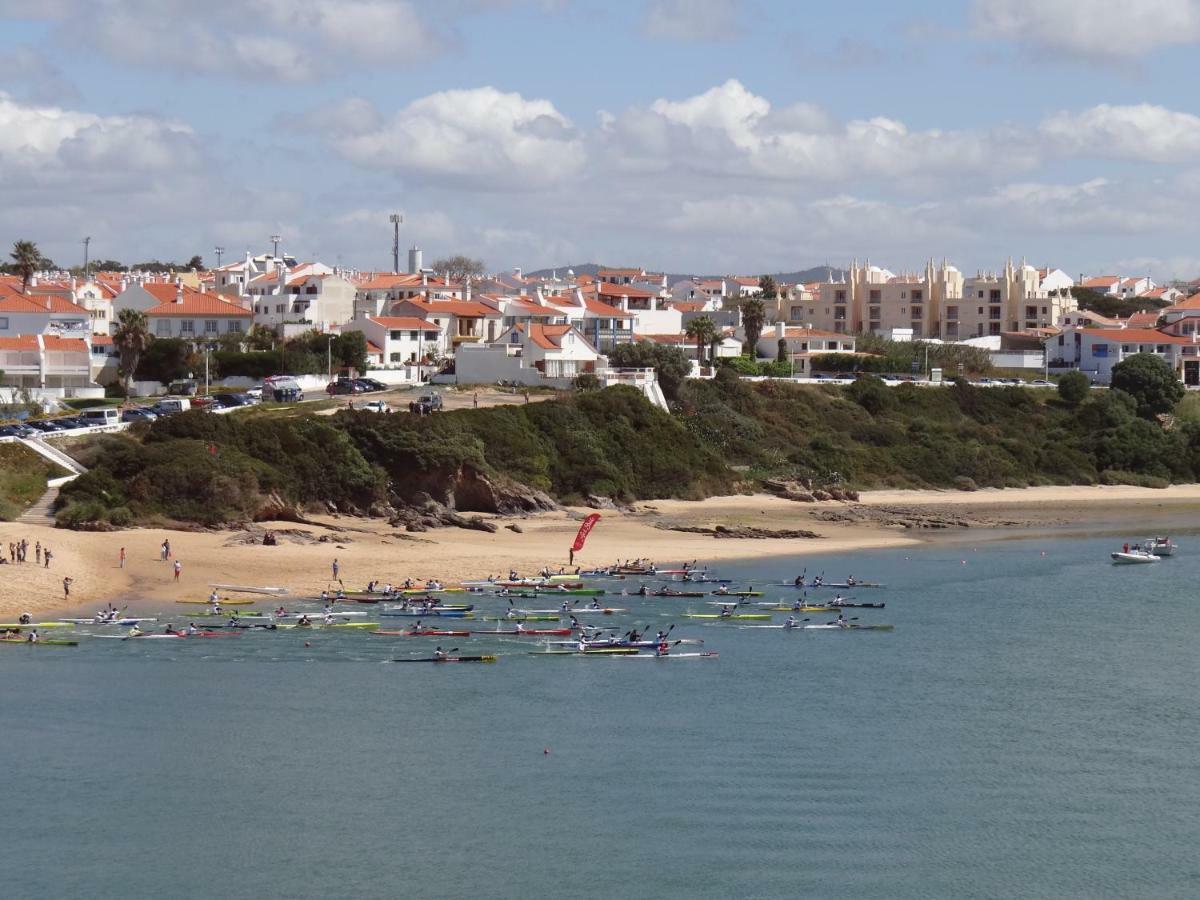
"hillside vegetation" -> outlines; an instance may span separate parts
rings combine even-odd
[[[534,509],[538,491],[571,503],[593,494],[625,501],[669,497],[696,498],[753,487],[755,478],[782,477],[860,488],[971,488],[1059,484],[1128,483],[1156,486],[1200,480],[1200,416],[1188,397],[1163,427],[1150,400],[1118,390],[1082,391],[1064,400],[1055,389],[977,388],[963,381],[943,387],[887,386],[869,375],[846,387],[742,381],[725,368],[711,381],[688,380],[680,389],[675,414],[663,413],[630,388],[610,388],[537,404],[454,411],[426,417],[343,411],[332,417],[212,415],[193,411],[120,436],[101,436],[81,453],[92,471],[67,486],[60,497],[59,522],[69,526],[118,525],[155,520],[216,525],[331,504],[341,511],[382,513],[438,501],[462,512]]]
[[[0,443],[0,520],[10,521],[16,518],[45,492],[48,479],[68,474],[28,448],[16,442]]]

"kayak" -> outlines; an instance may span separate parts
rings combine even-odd
[[[684,592],[661,590],[659,591],[648,592],[644,594],[635,594],[635,596],[660,597],[693,598],[701,598],[707,595],[703,592]]]
[[[209,586],[215,590],[239,593],[269,594],[276,595],[285,595],[289,592],[286,588],[274,586],[264,587],[244,586],[228,584],[210,584]]]
[[[63,619],[60,622],[78,625],[88,625],[105,626],[116,625],[129,627],[144,622],[153,622],[157,621],[157,617],[142,617],[138,618],[123,618],[108,620],[100,620],[93,618],[85,618]]]
[[[634,655],[626,655],[619,657],[623,659],[653,659],[662,660],[687,659],[714,658],[719,657],[719,652],[715,651],[702,651],[698,652],[670,653],[662,655],[647,653],[641,653]]]
[[[451,618],[468,618],[473,616],[472,611],[461,609],[452,609],[448,610],[439,608],[425,611],[412,611],[386,610],[379,613],[380,617],[397,617],[420,618],[442,617]]]
[[[800,606],[778,605],[762,605],[762,608],[780,612],[811,613],[836,613],[841,609],[856,608],[879,609],[885,608],[886,604],[882,603],[844,603],[830,605],[810,606],[804,605]]]
[[[448,604],[434,604],[429,609],[439,612],[469,612],[474,610],[474,605]],[[389,612],[410,612],[417,608],[411,605],[407,606],[395,606],[384,608]]]
[[[763,591],[750,591],[752,590],[742,591],[717,590],[710,593],[714,596],[719,596],[740,597],[744,598],[749,597],[759,597],[763,596]]]
[[[471,633],[466,631],[448,631],[438,630],[406,631],[384,630],[375,630],[367,633],[374,635],[387,636],[414,637],[469,637]]]
[[[32,629],[65,628],[72,624],[65,621],[59,621],[55,622],[35,622],[23,624],[21,623],[0,623],[0,629]]]
[[[534,594],[544,596],[548,595],[567,596],[601,596],[607,592],[603,589],[595,589],[581,588],[565,589],[557,587],[545,587],[543,588],[534,588]]]
[[[655,649],[661,642],[656,640],[640,640],[636,641],[622,640],[607,641],[598,640],[584,642],[588,648],[596,650],[610,648],[628,648]],[[676,639],[668,642],[672,645],[704,645],[704,639]],[[553,646],[578,648],[579,640],[572,641],[550,642]]]
[[[558,620],[562,617],[558,615],[516,615],[512,616],[484,616],[483,621],[508,622],[554,621]]]
[[[247,606],[254,605],[257,601],[246,599],[228,599],[222,598],[219,603],[220,606]],[[210,606],[214,605],[208,600],[176,600],[176,604],[189,605]]]
[[[475,635],[494,635],[527,636],[567,636],[572,633],[572,629],[566,628],[564,629],[532,629],[520,631],[516,630],[507,630],[485,631],[474,632]]]
[[[49,639],[34,641],[30,641],[24,638],[19,639],[3,638],[0,643],[15,645],[44,646],[78,646],[78,641],[73,640]]]
[[[611,608],[605,607],[601,608],[587,607],[581,607],[570,610],[570,614],[593,614],[610,615],[628,612],[628,608]]]
[[[721,619],[744,620],[769,620],[773,617],[770,613],[754,614],[752,613],[734,614],[726,616],[718,613],[691,613],[683,615],[684,618],[697,619],[706,619],[717,620]]]
[[[608,648],[587,649],[582,651],[577,649],[567,649],[528,651],[528,655],[539,656],[603,656],[636,655],[640,652],[637,648],[614,647]]]
[[[399,588],[395,589],[394,593],[408,595],[426,593],[462,593],[467,592],[467,588],[462,586],[456,587],[444,587],[425,587]]]
[[[863,582],[856,582],[852,583],[842,582],[823,582],[819,584],[789,585],[793,587],[814,588],[824,588],[848,590],[863,588],[873,589],[886,587],[883,583]]]
[[[793,626],[777,625],[742,626],[748,628],[762,628],[792,630],[854,630],[891,631],[895,629],[894,625],[850,623],[844,626],[833,624],[798,624]]]
[[[314,622],[309,625],[301,625],[297,623],[279,624],[275,627],[279,629],[321,629],[325,628],[342,629],[374,629],[379,627],[380,623],[376,622],[362,622],[336,623],[327,625],[323,622]]]
[[[590,613],[607,615],[628,612],[627,608],[592,607],[586,606],[584,607],[570,607],[566,609],[531,609],[515,608],[514,613],[521,615],[552,615],[556,618],[569,615]]]
[[[417,663],[421,662],[436,663],[464,663],[468,662],[485,663],[493,663],[497,661],[498,657],[494,655],[481,655],[479,656],[467,656],[439,657],[404,659],[393,659],[392,662],[399,663]]]

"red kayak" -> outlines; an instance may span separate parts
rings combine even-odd
[[[370,634],[386,636],[419,637],[432,637],[436,636],[441,637],[469,637],[471,632],[462,631],[425,630],[415,631],[375,630],[367,632]]]
[[[564,628],[562,629],[528,629],[520,631],[514,630],[492,631],[484,631],[474,632],[475,635],[497,635],[544,636],[569,636],[573,631],[569,628]]]

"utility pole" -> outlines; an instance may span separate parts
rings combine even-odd
[[[403,217],[399,213],[394,213],[389,216],[389,220],[392,224],[394,233],[392,250],[393,260],[393,273],[399,273],[399,257],[400,253],[399,232],[400,225],[403,221]]]
[[[327,381],[332,381],[332,364],[331,351],[333,336],[331,335],[327,337]]]
[[[273,258],[278,260],[278,248],[281,237],[279,234],[273,234],[270,238],[273,244]]]
[[[219,269],[221,266],[222,257],[225,250],[225,248],[221,246],[217,246],[213,249],[217,260],[217,268]]]
[[[89,248],[91,237],[86,235],[82,242],[84,247],[84,274],[85,278],[90,277]]]

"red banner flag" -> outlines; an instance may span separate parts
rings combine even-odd
[[[572,552],[578,552],[582,550],[588,536],[595,525],[601,517],[599,513],[594,513],[587,516],[583,522],[578,532],[572,547]]]

